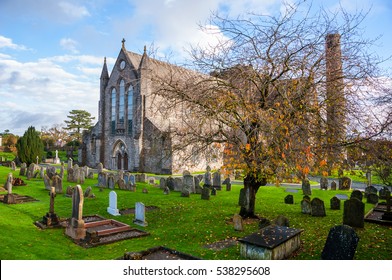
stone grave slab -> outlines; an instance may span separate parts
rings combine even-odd
[[[249,259],[266,260],[285,259],[291,255],[296,250],[300,247],[300,235],[303,230],[281,226],[271,225],[264,228],[259,231],[245,237],[239,239],[240,245],[240,251],[242,256]]]
[[[380,224],[388,226],[392,226],[392,221],[386,220],[383,219],[383,216],[387,210],[387,203],[385,202],[379,202],[379,203],[375,205],[375,207],[366,214],[364,220],[367,222]]]
[[[120,259],[127,260],[200,260],[200,258],[195,257],[191,255],[174,250],[163,246],[159,246],[157,247],[151,248],[143,251],[135,252],[129,252],[125,253],[123,257]]]
[[[14,204],[27,203],[31,202],[40,201],[32,197],[24,195],[19,195],[15,193],[12,193],[14,203],[7,203],[6,199],[7,195],[8,194],[2,195],[0,195],[0,201],[4,203],[5,204]]]

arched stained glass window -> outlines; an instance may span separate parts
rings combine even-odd
[[[132,130],[133,108],[133,88],[132,83],[129,87],[127,97],[127,114],[128,130],[128,134],[130,135],[132,134]]]
[[[112,134],[115,134],[116,122],[116,89],[114,88],[112,89],[111,98],[111,130]]]
[[[125,112],[125,84],[124,80],[121,80],[120,83],[119,104],[118,115],[118,119],[120,124],[124,124]]]

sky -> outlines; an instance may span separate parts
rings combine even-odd
[[[97,119],[99,95],[99,79],[105,57],[107,57],[109,73],[121,48],[121,40],[125,37],[125,49],[142,54],[144,46],[153,47],[162,56],[170,56],[172,61],[180,61],[186,57],[186,50],[193,44],[212,44],[224,36],[216,26],[213,34],[202,33],[199,26],[205,24],[213,12],[226,13],[233,17],[249,12],[268,14],[274,14],[282,8],[282,0],[100,0],[0,0],[0,133],[8,130],[13,134],[22,136],[29,126],[34,126],[38,130],[51,127],[56,124],[63,124],[71,110],[78,109],[89,111]],[[373,51],[386,58],[392,54],[392,0],[352,0],[330,1],[314,0],[312,5],[317,8],[321,5],[326,9],[334,9],[340,5],[351,13],[357,10],[370,10],[363,25],[366,39],[381,36]],[[391,67],[388,63],[383,67]]]

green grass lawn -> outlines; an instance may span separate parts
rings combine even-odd
[[[150,232],[149,236],[121,241],[88,249],[78,246],[64,234],[64,229],[39,229],[33,223],[41,219],[49,211],[49,196],[41,178],[28,181],[23,177],[28,186],[13,187],[13,193],[34,197],[38,202],[10,205],[0,203],[1,218],[0,223],[1,232],[0,237],[0,260],[106,260],[118,258],[128,251],[139,251],[158,246],[165,246],[204,259],[241,259],[238,245],[218,251],[206,248],[205,245],[229,238],[243,237],[254,232],[259,228],[256,220],[246,220],[244,232],[235,231],[231,222],[233,215],[239,212],[238,199],[241,186],[233,185],[231,193],[224,190],[218,192],[217,196],[211,196],[211,201],[201,200],[200,195],[192,194],[190,198],[180,197],[180,193],[172,191],[170,195],[163,195],[163,191],[157,187],[141,183],[137,184],[137,193],[116,189],[119,209],[133,208],[136,202],[142,202],[147,206],[158,206],[158,210],[146,212],[147,228],[132,224],[133,214],[114,217],[107,213],[109,189],[100,190],[95,186],[97,179],[88,179],[82,186],[83,190],[92,185],[96,198],[84,199],[83,215],[99,215],[129,224],[133,227]],[[340,210],[329,210],[329,201],[336,193],[351,194],[347,191],[325,191],[314,189],[312,197],[317,197],[325,201],[327,217],[314,217],[301,213],[300,202],[302,198],[302,191],[294,194],[294,205],[284,204],[284,197],[290,193],[285,192],[285,187],[261,187],[257,195],[256,210],[258,215],[272,220],[279,215],[283,215],[290,219],[290,227],[304,230],[301,236],[301,248],[293,255],[292,259],[306,260],[319,259],[330,228],[342,223],[343,203]],[[392,259],[392,228],[375,224],[365,223],[365,228],[355,230],[360,238],[355,258],[367,260],[376,259]],[[72,211],[72,199],[62,194],[58,194],[55,200],[55,212],[62,218],[70,218]],[[10,168],[0,166],[0,186],[4,185]],[[64,193],[68,185],[76,185],[73,183],[63,182]],[[374,206],[366,203],[366,213]],[[149,194],[142,193],[143,187],[148,187]],[[19,177],[19,170],[13,172],[14,177]]]

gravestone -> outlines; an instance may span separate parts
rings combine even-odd
[[[200,185],[200,180],[198,176],[196,176],[194,177],[195,193],[197,194],[201,194],[202,192],[202,187]]]
[[[183,175],[183,190],[181,191],[185,191],[184,190],[189,193],[195,193],[194,177],[191,175]]]
[[[282,226],[289,227],[289,219],[286,217],[282,215],[280,215],[271,223],[278,226]]]
[[[332,181],[331,184],[331,190],[336,190],[337,186],[336,182],[334,181]]]
[[[51,189],[51,182],[49,177],[45,174],[44,173],[43,182],[44,180],[45,189],[50,191]]]
[[[326,177],[322,177],[320,180],[320,189],[324,190],[328,190],[328,179]]]
[[[47,166],[46,171],[46,173],[50,179],[54,178],[52,177],[56,175],[56,167],[52,166]],[[43,166],[41,169],[42,170]],[[42,171],[40,172],[43,173]],[[42,177],[42,174],[41,175]]]
[[[84,200],[83,193],[82,189],[80,185],[78,185],[73,189],[72,200],[72,216],[70,221],[66,229],[65,234],[76,240],[84,239],[86,234],[86,230],[83,218],[83,204]]]
[[[126,189],[126,184],[124,179],[120,178],[117,183],[119,188],[119,189],[124,190]]]
[[[99,172],[98,175],[98,187],[105,187],[106,189],[107,184],[107,180],[106,180],[107,178],[105,173],[103,172]]]
[[[303,181],[302,179],[302,190],[304,195],[306,195],[311,196],[312,194],[310,183],[308,179],[304,179]]]
[[[74,179],[74,169],[71,167],[70,166],[67,170],[67,180],[68,182],[72,182],[76,181]]]
[[[132,221],[136,224],[144,227],[148,225],[145,218],[145,208],[144,204],[140,202],[136,202],[135,207],[135,219]]]
[[[117,195],[115,191],[110,191],[109,196],[109,207],[107,207],[107,212],[112,215],[115,216],[119,216],[120,214],[118,209],[117,208]]]
[[[287,195],[284,200],[285,204],[294,204],[294,200],[293,195]]]
[[[19,173],[19,176],[25,176],[26,174],[27,165],[26,163],[22,163],[21,166]]]
[[[107,179],[107,187],[112,190],[113,190],[115,186],[115,183],[114,176],[111,174],[110,173]]]
[[[136,186],[136,180],[135,176],[131,174],[129,177],[129,184],[132,186]]]
[[[163,177],[161,177],[160,180],[160,188],[163,189],[166,187],[166,179]]]
[[[353,227],[362,228],[364,227],[364,218],[365,204],[356,198],[352,198],[350,199],[345,201],[344,204],[343,220],[343,224]]]
[[[330,229],[327,239],[322,252],[321,257],[324,260],[353,260],[357,246],[359,241],[359,236],[355,233],[354,229],[347,225],[339,225]]]
[[[11,169],[12,171],[16,171],[16,165],[14,161],[11,161]]]
[[[174,178],[174,191],[182,191],[183,187],[183,179],[179,177],[175,177],[177,178]]]
[[[210,200],[210,188],[208,187],[203,187],[201,194],[201,199],[204,200]]]
[[[166,186],[163,190],[163,194],[165,195],[169,195],[170,193],[170,189]]]
[[[352,182],[351,178],[347,177],[343,177],[339,178],[339,190],[350,190],[351,188]]]
[[[97,166],[97,171],[98,175],[99,173],[103,172],[103,164],[102,163],[98,163]]]
[[[206,169],[207,170],[206,173],[205,173],[203,178],[204,184],[203,186],[208,187],[212,186],[212,179],[211,172],[210,174],[211,169],[208,165]]]
[[[234,230],[239,231],[243,231],[243,220],[241,216],[237,214],[236,213],[233,217],[233,222]]]
[[[140,182],[146,183],[147,181],[147,175],[143,173],[141,174],[140,174],[139,178]]]
[[[148,177],[148,182],[150,185],[154,185],[155,183],[155,177]]]
[[[366,197],[370,194],[372,194],[370,193],[376,194],[378,193],[377,188],[376,188],[373,186],[369,186],[365,188],[365,197]]]
[[[214,187],[212,187],[211,191],[211,195],[216,196],[217,194],[217,189]]]
[[[221,175],[219,169],[217,172],[213,173],[213,181],[212,186],[217,190],[221,190]]]
[[[231,184],[230,177],[227,177],[223,182],[223,183],[221,184],[226,185],[226,191],[231,191]]]
[[[59,175],[55,174],[57,175],[53,176],[52,181],[52,186],[56,188],[55,189],[56,193],[63,193],[63,187],[62,180]]]
[[[12,192],[13,185],[12,184],[13,178],[13,174],[10,172],[8,175],[7,180],[5,185],[6,191],[7,189],[7,194],[4,195],[3,202],[6,204],[16,204],[16,197]]]
[[[363,196],[362,192],[358,190],[354,190],[351,194],[350,196],[350,200],[352,198],[356,198],[361,201],[362,201]]]
[[[70,170],[68,169],[73,168],[73,162],[72,158],[69,158],[67,162],[67,170]]]
[[[127,184],[128,186],[129,180],[130,173],[129,172],[125,172],[123,178],[125,182],[126,186]]]
[[[62,162],[60,167],[60,171],[59,175],[63,180],[64,176],[64,162]]]
[[[379,202],[379,198],[377,194],[371,193],[369,195],[368,193],[367,199],[367,203],[376,204]]]
[[[74,189],[74,187],[70,186],[68,186],[66,190],[66,192],[65,196],[70,197],[72,197]]]
[[[51,191],[49,192],[50,200],[49,213],[48,211],[44,217],[43,215],[43,223],[47,226],[55,226],[59,225],[60,220],[57,214],[55,213],[54,208],[54,199],[56,196],[56,192],[54,187],[51,187]]]
[[[175,183],[173,178],[172,177],[168,177],[166,181],[166,184],[168,188],[172,191],[174,190],[174,187]]]
[[[41,166],[40,169],[40,178],[42,178],[43,180],[45,173],[45,171],[43,166]]]
[[[321,217],[326,216],[325,208],[324,203],[321,199],[317,198],[313,198],[311,202],[311,215],[314,216]]]
[[[90,186],[88,187],[87,187],[84,193],[84,197],[87,198],[91,198],[95,197],[93,193],[92,195],[92,187]]]
[[[309,199],[303,199],[301,202],[301,212],[304,214],[311,214],[311,204]]]
[[[381,217],[383,221],[392,221],[392,201],[391,192],[388,191],[387,193],[386,202],[386,210]]]
[[[340,199],[335,196],[331,198],[330,201],[330,209],[333,210],[340,210],[340,207],[341,203]]]
[[[386,187],[385,186],[379,190],[379,199],[381,199],[386,200],[388,196],[390,196],[391,191]]]

